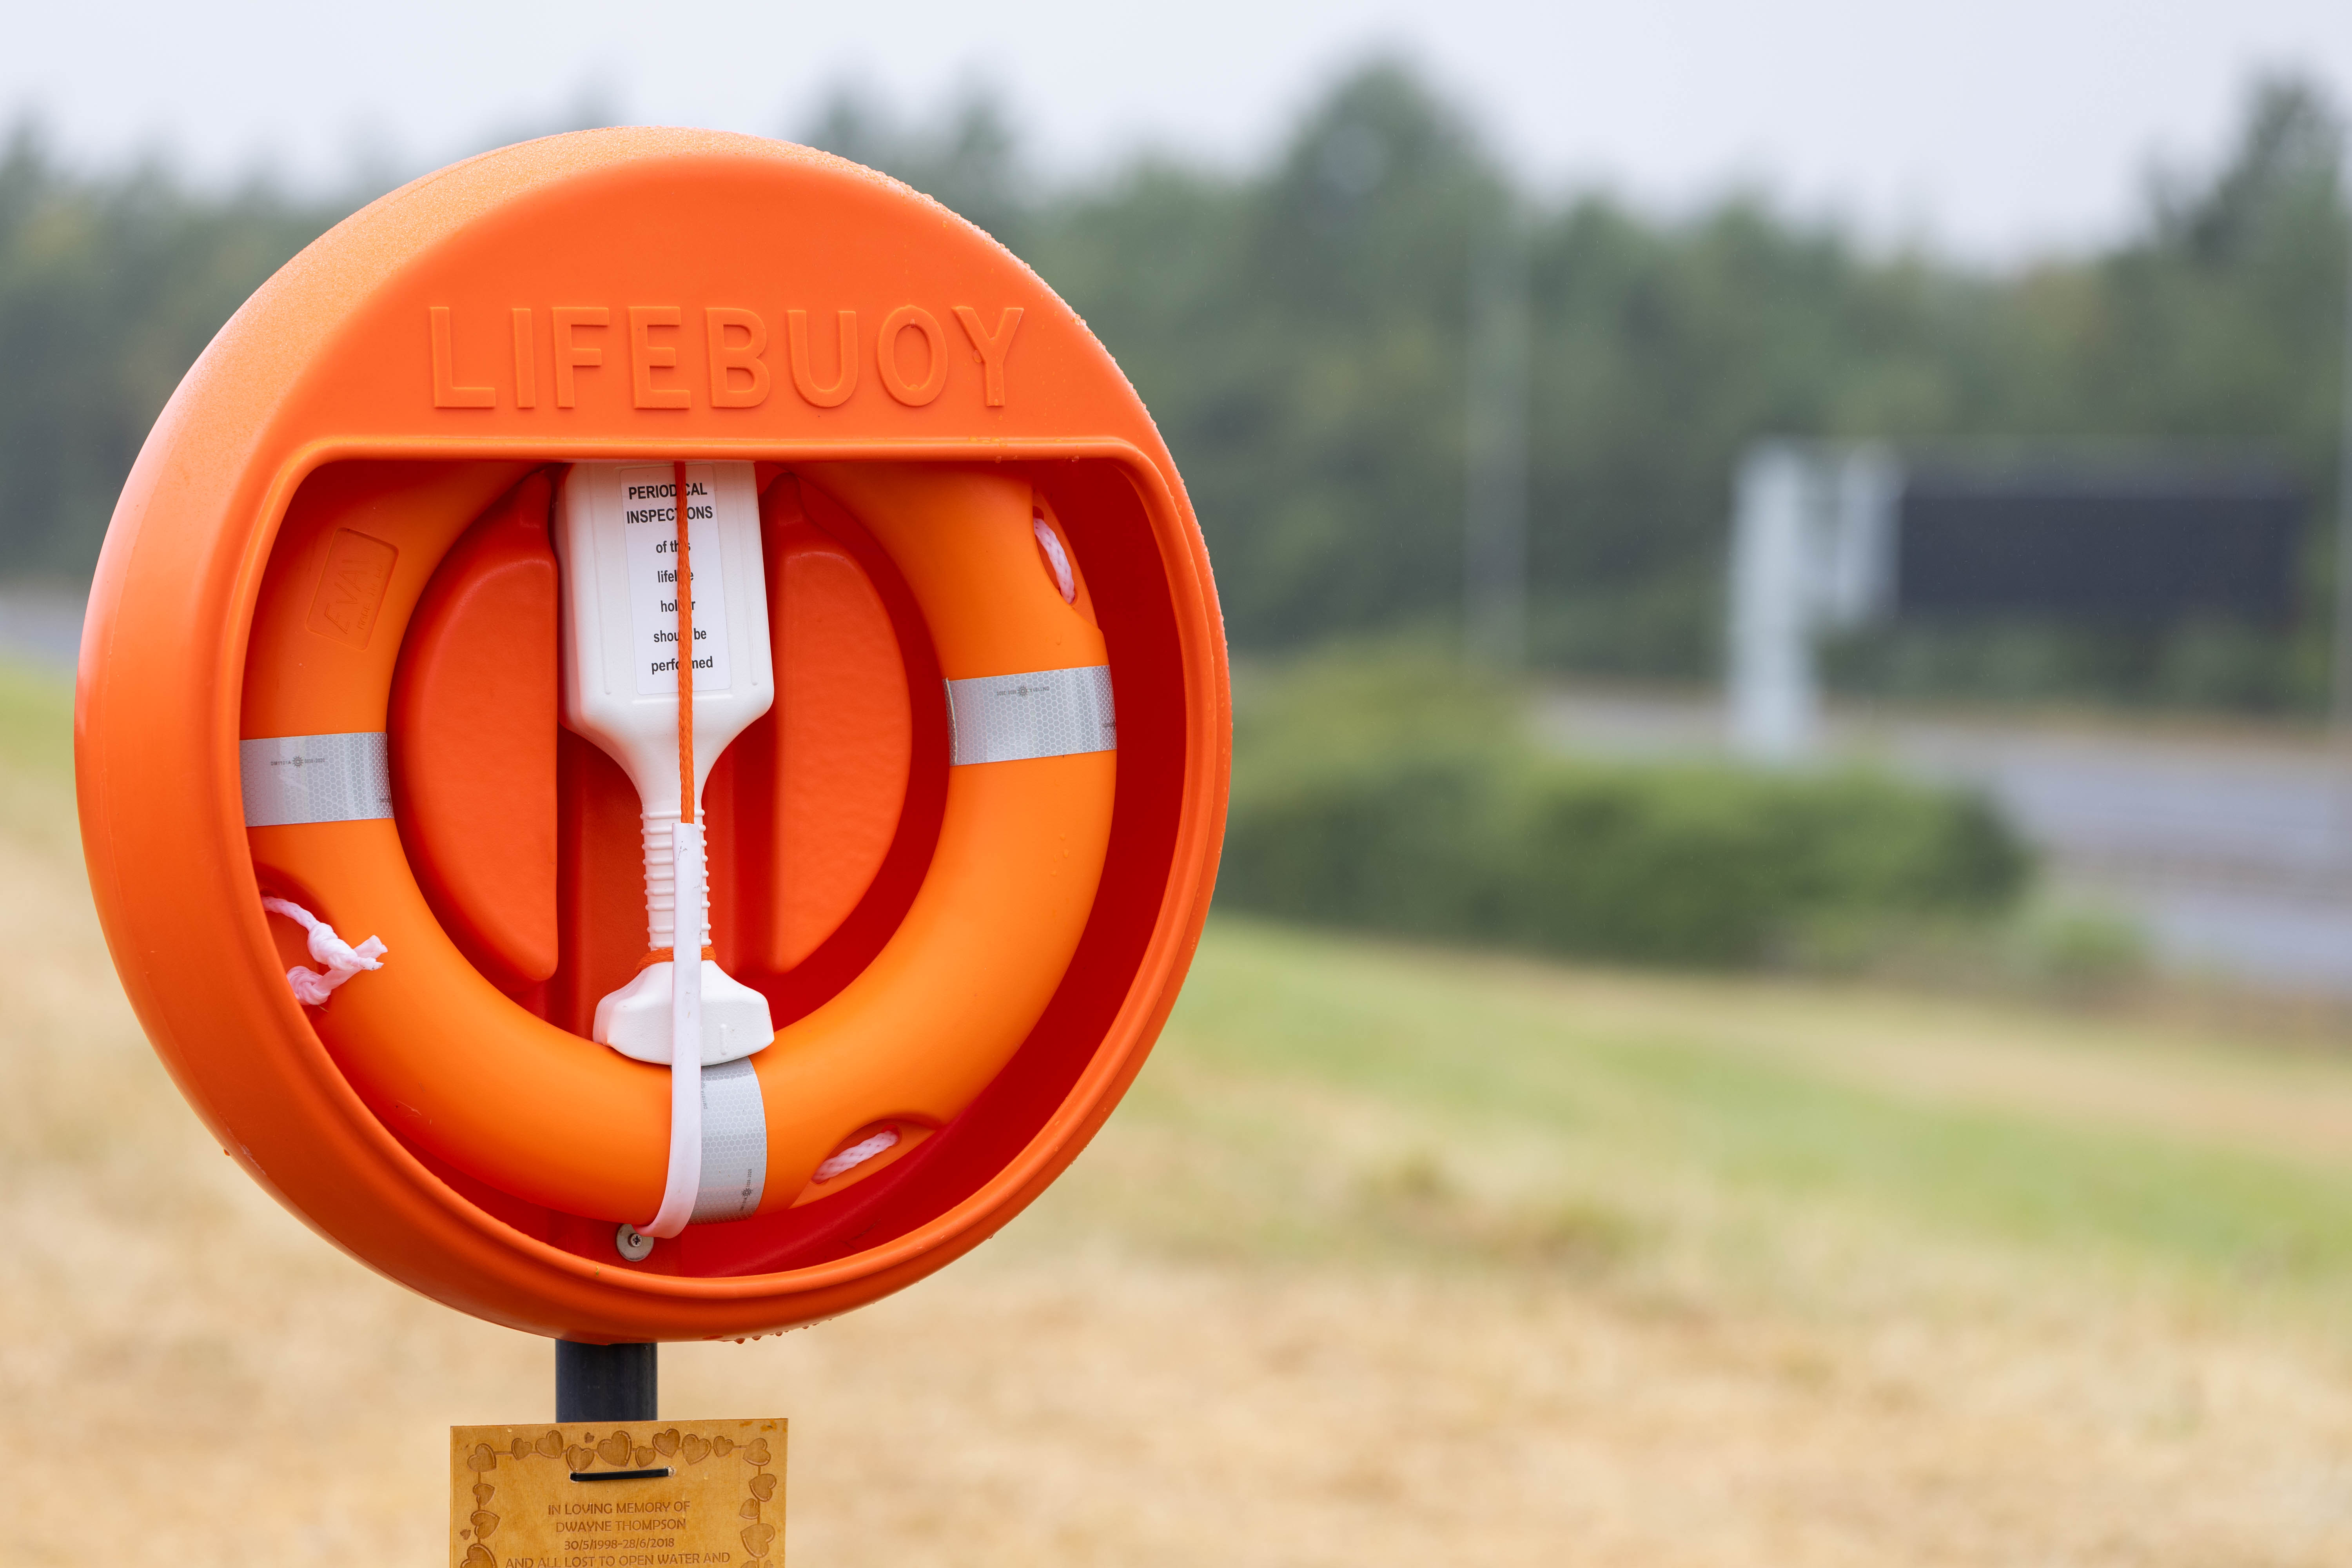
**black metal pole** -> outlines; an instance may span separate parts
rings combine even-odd
[[[555,1342],[557,1422],[642,1422],[658,1419],[657,1376],[657,1343],[587,1344],[560,1340]]]

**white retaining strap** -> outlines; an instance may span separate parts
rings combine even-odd
[[[707,889],[700,824],[681,821],[673,827],[675,889],[673,953],[681,957],[670,964],[672,984],[671,1116],[668,1166],[664,1195],[655,1218],[637,1228],[642,1235],[661,1238],[676,1237],[693,1218],[702,1195],[703,1093],[700,952],[706,927]]]
[[[1091,666],[945,681],[951,729],[951,765],[967,765],[1115,751],[1118,740],[1109,667]]]
[[[244,821],[250,827],[393,818],[394,815],[388,764],[388,736],[383,731],[276,737],[239,741],[239,755]]]

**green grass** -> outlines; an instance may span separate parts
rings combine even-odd
[[[1865,1203],[1907,1223],[1941,1231],[1964,1229],[2059,1247],[2121,1247],[2202,1268],[2341,1274],[2352,1266],[2352,1179],[2263,1158],[2098,1127],[1969,1108],[1916,1104],[1815,1074],[1738,1058],[1706,1044],[1591,1041],[1575,1054],[1654,1110],[1667,1149],[1714,1178],[1796,1197]]]
[[[1982,1037],[2118,1082],[2190,1065],[2285,1100],[2352,1094],[2352,1059],[2186,1037],[2177,1032],[2028,1009],[1766,980],[1700,981],[1483,959],[1221,918],[1212,923],[1162,1046],[1100,1151],[1101,1170],[1078,1169],[1079,1205],[1120,1212],[1178,1245],[1309,1255],[1399,1246],[1513,1253],[1559,1224],[1632,1237],[1682,1226],[1694,1202],[1748,1229],[1831,1216],[1883,1237],[2022,1249],[2054,1262],[2151,1267],[2238,1291],[2352,1288],[2352,1146],[2341,1165],[2271,1147],[2259,1130],[2153,1129],[2067,1103],[2005,1103],[1895,1089],[1866,1068],[1860,1047],[1916,1015],[1952,1041]]]
[[[70,678],[50,669],[0,662],[0,759],[18,769],[49,777],[70,773],[72,763],[73,687]]]

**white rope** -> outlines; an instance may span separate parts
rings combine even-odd
[[[1075,595],[1074,574],[1066,553],[1058,537],[1047,524],[1041,513],[1033,517],[1033,531],[1056,588],[1066,604],[1074,603]]]
[[[706,926],[707,889],[701,826],[680,821],[673,828],[675,904],[672,950],[671,1130],[666,1190],[654,1220],[637,1229],[641,1235],[660,1238],[675,1237],[687,1226],[696,1205],[701,1182],[701,952]]]
[[[309,954],[323,968],[323,973],[299,964],[287,970],[287,979],[296,998],[304,1005],[323,1007],[332,992],[359,972],[378,970],[387,951],[381,940],[372,936],[355,948],[343,941],[331,926],[300,906],[278,898],[266,897],[261,900],[265,910],[283,916],[307,930]]]
[[[814,1180],[821,1183],[832,1180],[896,1146],[900,1141],[900,1135],[894,1128],[875,1134],[826,1159],[815,1168]]]

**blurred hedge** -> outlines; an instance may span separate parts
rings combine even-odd
[[[1549,753],[1524,737],[1507,692],[1472,685],[1438,664],[1379,656],[1324,662],[1243,684],[1237,721],[1235,781],[1218,896],[1225,905],[1277,916],[1553,952],[1671,963],[1721,965],[1759,962],[1803,941],[1810,929],[1873,920],[1990,916],[2015,900],[2032,870],[2027,851],[1982,798],[1864,772],[1762,773],[1715,763],[1602,762]]]

